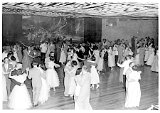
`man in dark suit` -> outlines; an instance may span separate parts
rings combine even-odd
[[[103,67],[105,74],[107,72],[108,68],[108,54],[107,49],[104,55],[104,62],[103,66],[104,68]]]

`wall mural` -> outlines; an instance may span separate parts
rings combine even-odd
[[[83,38],[84,32],[84,19],[82,18],[73,18],[59,17],[55,17],[37,16],[22,16],[22,26],[23,36],[27,38],[28,41],[33,41],[38,42],[46,40],[50,40],[58,38],[63,39],[65,38],[65,40],[68,39],[73,38],[73,40],[81,40]]]

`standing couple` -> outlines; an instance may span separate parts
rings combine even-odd
[[[45,77],[46,79],[44,72],[40,66],[40,61],[39,59],[35,59],[33,62],[33,68],[29,70],[29,75],[26,74],[28,73],[23,72],[21,68],[16,70],[17,71],[12,72],[10,76],[9,77],[17,82],[14,87],[9,97],[9,100],[8,107],[12,109],[28,109],[32,107],[31,99],[26,86],[24,83],[24,81],[26,81],[28,75],[29,80],[30,79],[32,79],[33,95],[33,105],[36,106],[40,103],[42,104],[48,100],[49,94],[49,88],[46,82]]]

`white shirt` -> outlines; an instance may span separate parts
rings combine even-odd
[[[124,61],[122,64],[118,64],[119,67],[124,67],[123,74],[124,75],[126,75],[126,71],[128,70],[130,62],[132,62],[132,60],[128,60]]]
[[[118,55],[118,52],[117,47],[113,47],[114,54],[117,55]]]
[[[47,51],[47,45],[44,43],[40,45],[41,51],[42,53],[46,53]]]

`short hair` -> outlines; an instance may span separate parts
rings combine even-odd
[[[54,56],[50,56],[49,60],[50,59],[52,61],[56,60],[55,59]]]
[[[77,64],[77,61],[73,60],[71,63],[72,66],[77,66],[78,62]]]
[[[16,58],[13,56],[11,56],[11,60],[14,61],[16,61]]]
[[[49,55],[50,58],[51,56],[52,53],[55,54],[53,53],[55,52],[50,52]]]

